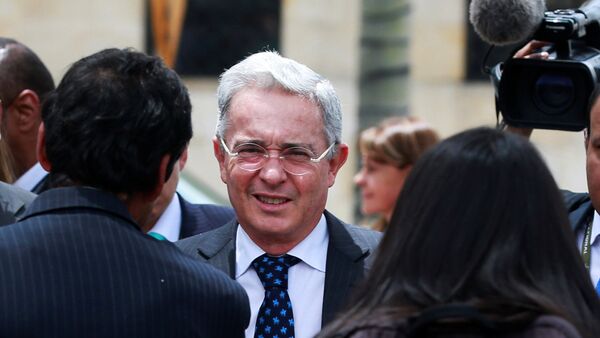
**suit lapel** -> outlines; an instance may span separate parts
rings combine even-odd
[[[330,240],[327,255],[326,271],[323,302],[322,323],[323,327],[332,320],[337,311],[341,309],[350,294],[355,283],[361,279],[365,268],[365,262],[364,258],[370,254],[370,249],[359,246],[356,240],[346,228],[344,224],[327,211],[325,212]]]
[[[234,219],[225,225],[216,229],[205,233],[200,236],[197,244],[198,250],[198,254],[208,263],[224,272],[232,278],[235,278],[235,240],[238,222]]]
[[[570,213],[569,214],[569,218],[571,226],[574,231],[577,231],[578,229],[582,229],[587,222],[593,218],[593,214],[594,210],[591,201],[588,201],[584,204],[580,208]]]
[[[362,279],[365,271],[365,258],[369,256],[371,252],[367,243],[363,243],[360,238],[356,238],[346,225],[331,214],[325,211],[329,236],[323,302],[322,327],[331,321],[347,300],[356,282]],[[198,257],[235,279],[235,240],[238,223],[235,219],[223,226],[197,236],[197,241],[193,245],[197,250]]]

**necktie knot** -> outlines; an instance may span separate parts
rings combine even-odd
[[[276,288],[283,289],[287,289],[288,285],[288,268],[300,262],[299,258],[289,255],[285,255],[277,257],[264,254],[254,260],[252,264],[265,289],[269,288],[270,289]]]

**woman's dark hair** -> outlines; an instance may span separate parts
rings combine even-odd
[[[520,311],[561,316],[572,323],[583,336],[600,337],[600,302],[581,260],[560,194],[550,173],[537,151],[527,140],[519,136],[487,128],[479,128],[460,133],[435,146],[417,162],[406,181],[397,203],[390,225],[381,242],[379,252],[369,274],[356,295],[349,310],[323,332],[322,337],[365,325],[378,314],[393,322],[439,304],[466,303],[501,319]]]
[[[42,116],[45,127],[46,154],[52,166],[52,175],[64,177],[76,184],[91,186],[115,193],[149,192],[156,186],[159,175],[159,166],[164,155],[171,155],[167,171],[167,177],[192,136],[191,105],[187,90],[175,72],[167,68],[159,58],[128,49],[106,49],[78,61],[71,66],[55,91],[51,93],[43,106]]]

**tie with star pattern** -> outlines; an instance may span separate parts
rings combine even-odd
[[[288,285],[288,268],[300,262],[298,258],[287,254],[279,257],[270,256],[264,253],[263,255],[255,259],[252,264],[263,285],[265,292],[264,300],[259,310],[256,322],[254,338],[294,338],[294,322],[291,302],[287,291]]]

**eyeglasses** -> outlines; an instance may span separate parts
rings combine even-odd
[[[313,164],[319,163],[335,145],[334,141],[319,157],[314,157],[314,154],[309,149],[302,147],[292,147],[281,150],[278,155],[272,156],[279,159],[284,170],[290,174],[300,176],[311,172],[314,168]],[[220,139],[221,144],[231,159],[235,159],[239,168],[248,171],[256,171],[263,168],[268,159],[272,157],[267,149],[255,143],[244,143],[237,146],[231,152],[221,137]]]

